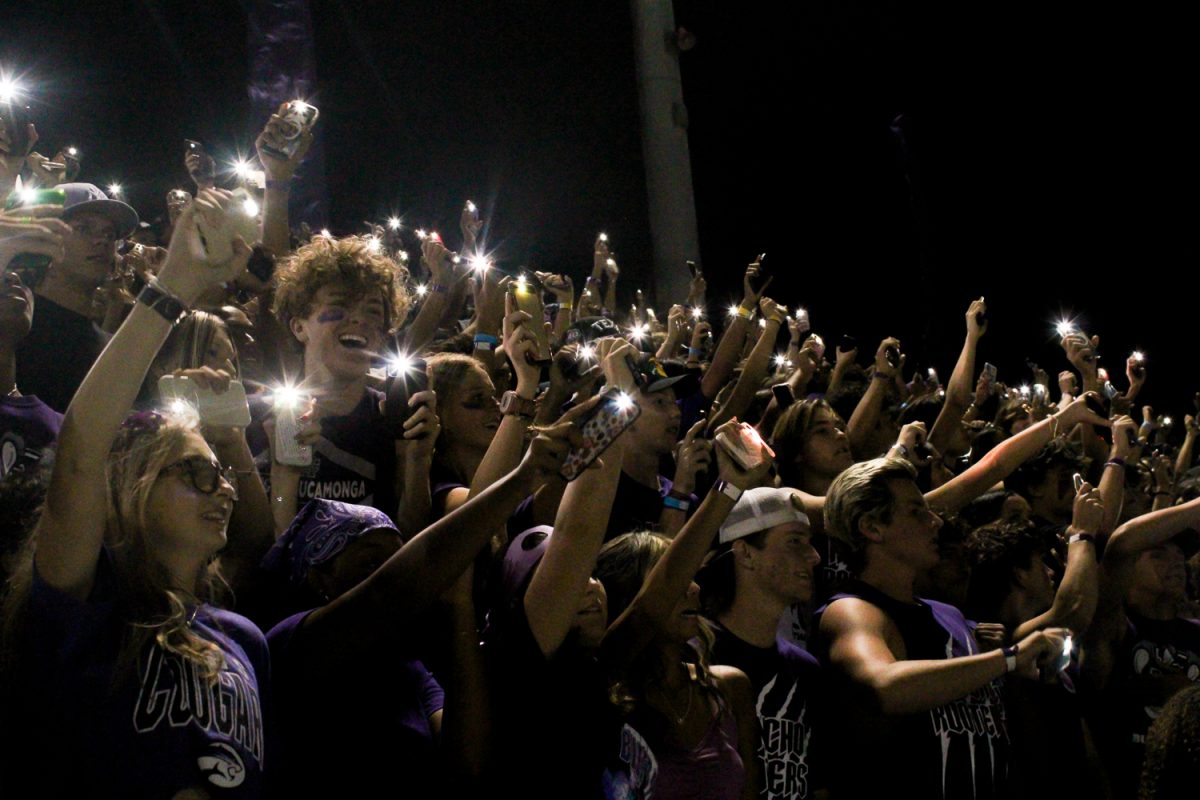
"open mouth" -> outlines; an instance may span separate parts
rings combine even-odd
[[[367,348],[367,338],[356,334],[343,334],[338,337],[339,344],[348,349],[361,350]]]

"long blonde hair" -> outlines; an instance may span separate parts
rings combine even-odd
[[[177,587],[166,568],[155,557],[155,532],[150,528],[148,508],[150,496],[162,470],[176,459],[190,435],[200,432],[195,416],[167,416],[141,411],[122,427],[110,451],[106,468],[107,502],[104,544],[111,560],[117,604],[127,624],[114,678],[118,680],[136,673],[136,664],[149,641],[196,664],[201,675],[213,683],[225,663],[223,651],[214,643],[195,633],[190,626],[189,605],[213,599],[223,582],[214,559],[199,573],[193,586]],[[4,605],[4,651],[12,658],[23,634],[22,621],[31,590],[36,533],[28,541],[19,569],[15,569]]]

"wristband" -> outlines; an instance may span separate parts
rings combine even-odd
[[[151,277],[138,295],[137,300],[157,313],[173,325],[178,324],[189,312],[187,306],[163,287],[156,278]]]
[[[429,290],[435,292],[444,294],[448,292],[448,287],[443,284],[433,283],[429,285]]]
[[[1071,535],[1068,540],[1068,545],[1073,544],[1078,541],[1082,541],[1091,542],[1094,546],[1095,542],[1095,536],[1092,534],[1084,532],[1086,533],[1079,533]]]
[[[892,380],[892,376],[882,372],[883,371],[875,370],[872,376],[873,379],[880,379],[889,381]]]
[[[269,190],[282,190],[286,191],[290,190],[291,182],[290,180],[279,180],[267,179],[265,182],[265,188]]]
[[[773,322],[782,326],[784,322],[783,318],[777,316],[772,316],[768,318],[768,322]]]
[[[695,357],[699,358],[703,353],[703,349],[694,347],[688,347],[688,357]]]
[[[737,311],[737,315],[742,318],[749,320],[753,315],[753,309],[747,309],[743,306],[738,306]]]
[[[903,458],[909,458],[909,450],[907,446],[901,443],[896,443],[888,450],[889,456],[893,450],[900,450]]]
[[[572,303],[559,303],[558,305],[560,311],[566,310],[567,311],[572,310],[574,306]]]
[[[499,344],[499,340],[497,337],[487,334],[477,334],[474,335],[473,341],[475,346],[482,349],[491,350]],[[486,345],[486,347],[482,347],[482,345]]]
[[[1105,466],[1106,468],[1110,466],[1118,466],[1124,468],[1127,466],[1125,460],[1119,457],[1115,457],[1105,462]]]
[[[689,511],[691,506],[690,502],[681,500],[668,496],[663,499],[663,504],[665,507],[685,512]]]
[[[1017,666],[1017,657],[1019,645],[1014,643],[1013,645],[1002,647],[1001,651],[1004,656],[1006,668],[1006,673],[1011,673],[1015,671]]]
[[[743,490],[731,484],[723,479],[719,479],[713,488],[713,491],[721,493],[728,497],[736,503],[743,494]]]

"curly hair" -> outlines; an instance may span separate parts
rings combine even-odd
[[[324,236],[314,236],[311,241],[295,251],[275,274],[276,288],[272,312],[286,329],[293,319],[307,316],[311,312],[316,295],[321,288],[335,283],[358,295],[366,295],[376,291],[380,292],[384,303],[385,323],[388,333],[405,318],[410,302],[407,287],[409,271],[378,249],[373,249],[368,237],[350,236],[338,239]]]
[[[1155,800],[1190,796],[1195,790],[1195,780],[1200,771],[1200,685],[1192,685],[1175,694],[1165,705],[1147,733],[1139,794],[1140,800]]]
[[[971,565],[964,612],[973,619],[995,619],[1000,607],[1011,590],[1015,571],[1031,566],[1035,559],[1040,559],[1049,548],[1045,538],[1039,534],[1031,523],[995,523],[981,526],[970,532],[966,540],[966,547]]]

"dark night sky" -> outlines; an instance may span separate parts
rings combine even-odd
[[[1113,372],[1135,345],[1151,354],[1149,397],[1180,413],[1200,380],[1163,374],[1172,360],[1191,373],[1182,322],[1192,320],[1196,162],[1190,75],[1196,72],[1181,10],[1087,10],[1092,16],[1030,4],[963,9],[957,4],[842,2],[778,5],[697,1],[677,4],[680,21],[698,32],[700,45],[683,57],[702,251],[714,299],[724,302],[752,254],[767,249],[781,270],[777,299],[810,307],[815,327],[830,339],[849,331],[867,347],[888,332],[904,339],[911,364],[935,363],[946,377],[962,338],[962,314],[971,296],[987,295],[993,324],[980,355],[1000,365],[1001,380],[1024,381],[1026,355],[1059,370],[1048,321],[1060,308],[1082,313]],[[649,245],[628,3],[513,0],[504,3],[411,1],[386,4],[314,2],[318,93],[333,228],[348,233],[365,219],[402,211],[409,223],[452,231],[462,200],[469,196],[490,212],[489,242],[505,260],[585,274],[594,232],[607,229],[623,261],[627,287],[648,280]],[[181,139],[200,138],[216,153],[248,149],[262,120],[252,118],[246,94],[247,22],[243,3],[49,2],[7,7],[0,18],[0,60],[37,78],[43,135],[53,147],[70,140],[86,150],[85,179],[125,182],[143,215],[154,216],[164,189],[183,181]],[[915,172],[908,172],[889,124],[903,113]],[[917,177],[916,205],[906,176]]]

